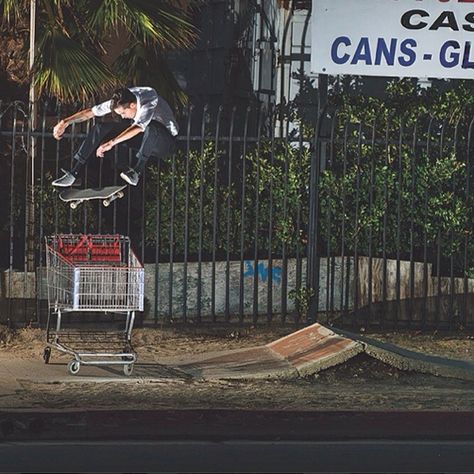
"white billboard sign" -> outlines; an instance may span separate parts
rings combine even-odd
[[[445,78],[461,78],[474,79],[474,0],[313,0],[312,23],[311,66],[312,72],[334,75],[342,74],[382,76]]]

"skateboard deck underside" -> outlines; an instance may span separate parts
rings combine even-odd
[[[110,197],[126,188],[126,184],[122,186],[111,186],[100,188],[92,188],[79,190],[75,189],[69,189],[60,193],[60,198],[64,201],[80,201],[94,199],[105,199]]]

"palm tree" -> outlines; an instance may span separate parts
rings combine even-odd
[[[173,49],[186,49],[193,45],[197,33],[190,21],[190,13],[204,0],[37,0],[37,26],[36,57],[33,69],[33,78],[38,94],[54,97],[64,102],[92,100],[97,96],[110,91],[119,84],[145,84],[154,86],[174,104],[184,102],[185,97],[166,64],[165,53]],[[2,35],[19,31],[27,28],[26,22],[29,16],[29,0],[0,0],[0,17],[3,23]],[[124,45],[123,51],[116,61],[110,64],[106,61],[110,45],[119,42]],[[25,60],[25,79],[28,74]]]

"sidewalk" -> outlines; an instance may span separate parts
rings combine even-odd
[[[474,362],[425,355],[343,331],[336,332],[317,323],[266,345],[229,351],[206,353],[198,356],[162,358],[159,364],[139,359],[130,377],[124,377],[120,366],[82,366],[78,375],[73,376],[68,373],[66,365],[67,358],[57,362],[54,350],[50,364],[44,364],[42,360],[16,359],[0,353],[0,397],[20,388],[21,381],[28,381],[32,383],[63,383],[83,381],[92,382],[112,382],[184,380],[190,378],[199,380],[242,379],[297,378],[315,374],[335,365],[343,363],[358,354],[364,353],[398,369],[474,381]]]

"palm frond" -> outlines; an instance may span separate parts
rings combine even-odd
[[[116,86],[117,82],[113,73],[102,61],[78,42],[68,37],[56,26],[51,25],[50,29],[46,29],[40,40],[38,47],[38,54],[34,66],[34,82],[38,89],[39,93],[46,93],[64,101],[88,99],[103,91],[108,90]]]
[[[37,52],[32,79],[41,93],[52,95],[64,101],[88,98],[97,94],[109,91],[118,84],[117,77],[102,59],[106,50],[102,44],[119,35],[126,35],[130,46],[121,56],[117,68],[125,82],[152,84],[173,103],[183,103],[186,99],[166,62],[163,51],[178,48],[189,48],[197,36],[197,31],[187,17],[197,6],[208,0],[42,0],[37,2]],[[26,23],[29,11],[29,0],[0,0],[0,20],[11,21],[16,26]],[[24,78],[28,77],[28,71],[25,67]],[[150,79],[150,71],[155,72]]]
[[[0,0],[0,11],[3,22],[17,24],[18,19],[25,15],[27,11],[26,1],[14,0]]]
[[[87,15],[89,28],[104,36],[116,32],[121,24],[136,40],[146,44],[157,44],[163,48],[187,48],[191,46],[197,36],[197,30],[190,22],[186,12],[179,6],[177,1],[171,2],[151,0],[93,0],[88,3]]]

